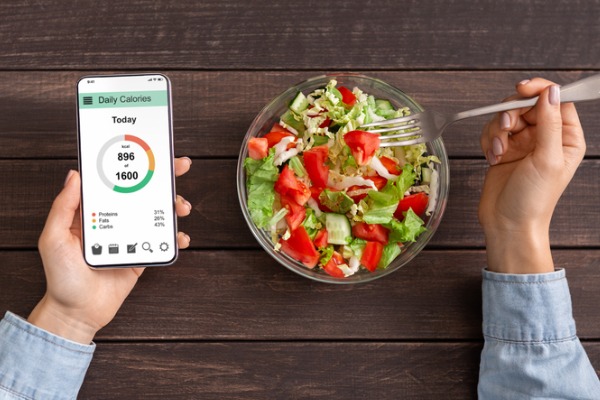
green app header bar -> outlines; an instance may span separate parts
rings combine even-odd
[[[79,93],[79,106],[81,109],[102,108],[144,107],[163,106],[168,106],[168,92],[164,90],[158,91],[143,91],[121,92],[84,93]]]

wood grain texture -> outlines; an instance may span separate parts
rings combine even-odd
[[[446,2],[442,0],[412,0],[408,1],[376,0],[361,3],[342,1],[275,2],[266,0],[181,2],[139,0],[107,4],[89,0],[81,1],[75,6],[58,0],[44,1],[3,1],[0,10],[0,35],[3,39],[0,48],[0,66],[4,69],[223,69],[462,69],[536,69],[599,68],[600,42],[592,39],[600,38],[600,2],[580,0],[567,2],[557,0],[511,1]]]
[[[175,152],[193,157],[237,157],[245,134],[253,119],[268,102],[292,85],[324,72],[288,71],[246,72],[234,71],[176,72],[167,72],[173,84]],[[0,110],[0,158],[77,158],[75,87],[78,78],[94,72],[84,71],[29,72],[17,71],[13,72],[0,72]],[[513,93],[515,84],[526,77],[543,76],[562,84],[577,80],[593,73],[582,71],[556,72],[532,71],[490,71],[484,72],[434,71],[365,71],[364,74],[379,78],[405,91],[424,107],[446,113],[453,113],[497,102]],[[455,123],[444,133],[444,140],[450,157],[482,157],[478,137],[489,117],[479,117]],[[594,133],[600,131],[600,121],[597,117],[598,103],[579,103],[578,108],[584,131],[588,133],[587,156],[600,156],[600,141]]]
[[[79,397],[87,399],[123,398],[132,399],[342,399],[346,400],[379,399],[413,399],[434,398],[475,399],[478,374],[478,364],[481,344],[326,343],[293,343],[286,343],[112,344],[100,344]]]
[[[335,399],[352,400],[377,399],[477,399],[476,391],[481,343],[298,343],[230,343],[100,344],[79,397],[87,399],[123,398],[132,399],[299,399]],[[600,364],[600,343],[583,343],[593,364]]]
[[[340,286],[313,282],[286,269],[274,261],[263,250],[228,251],[183,251],[177,264],[168,268],[147,269],[135,288],[111,324],[99,332],[97,339],[101,341],[125,340],[129,341],[150,340],[321,340],[334,341],[357,340],[481,340],[481,270],[486,262],[484,252],[471,250],[425,251],[406,266],[388,276],[367,284]],[[584,339],[600,339],[600,313],[596,307],[600,302],[600,251],[561,250],[553,252],[556,266],[566,268],[579,336]],[[36,251],[20,251],[16,252],[2,252],[0,310],[7,309],[25,317],[44,294],[45,286],[42,266]]]
[[[259,247],[242,218],[235,183],[236,162],[242,140],[253,118],[271,99],[295,83],[326,72],[353,71],[380,78],[405,91],[425,108],[452,113],[496,102],[512,93],[516,82],[539,75],[563,84],[600,71],[600,0],[520,0],[494,1],[394,0],[276,2],[264,0],[236,1],[197,1],[133,0],[126,2],[9,0],[0,2],[0,255],[0,309],[26,316],[45,292],[44,270],[35,247],[53,198],[59,192],[69,168],[77,168],[75,82],[83,75],[115,72],[160,71],[168,74],[173,84],[175,152],[195,158],[191,172],[178,180],[178,192],[189,199],[194,208],[191,216],[180,221],[180,228],[192,236],[192,249],[183,251],[175,266],[147,270],[113,321],[97,335],[98,347],[79,398],[88,399],[438,399],[475,399],[481,347],[481,270],[486,261],[482,232],[477,222],[477,204],[486,167],[479,146],[479,135],[487,116],[459,122],[446,131],[444,138],[450,158],[451,186],[445,217],[429,246],[411,263],[388,277],[363,285],[341,286],[316,283],[286,270]],[[600,364],[600,215],[596,209],[600,191],[600,122],[597,102],[577,105],[588,143],[586,158],[557,208],[550,228],[555,264],[566,268],[578,333],[597,372]]]
[[[235,181],[237,160],[209,160],[195,159],[190,172],[177,181],[178,192],[189,200],[193,206],[192,215],[180,220],[180,229],[192,236],[192,248],[259,248],[246,223],[240,209]],[[0,195],[0,248],[31,248],[35,246],[54,196],[59,192],[69,168],[77,168],[75,160],[0,160],[0,181],[5,183]],[[484,247],[483,234],[477,220],[477,209],[486,167],[485,161],[457,159],[450,162],[450,193],[444,217],[429,246],[435,248]],[[596,212],[600,189],[598,178],[600,174],[600,160],[585,160],[559,203],[551,225],[551,238],[553,246],[586,247],[597,247],[600,242],[600,214]]]

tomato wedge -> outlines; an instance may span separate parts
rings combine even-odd
[[[324,128],[329,127],[331,123],[331,120],[328,116],[319,126],[319,128]]]
[[[362,222],[355,224],[352,228],[352,232],[355,237],[369,241],[373,241],[378,242],[384,245],[388,243],[389,236],[389,232],[386,228],[379,224],[369,224]]]
[[[383,252],[384,245],[378,242],[374,242],[368,241],[365,247],[360,261],[362,265],[366,267],[369,271],[374,272],[376,269],[378,264],[381,259]]]
[[[275,123],[272,127],[270,131],[271,132],[285,132],[291,134],[292,134],[291,132],[282,126],[278,123]]]
[[[258,160],[262,159],[266,157],[268,153],[268,143],[267,139],[261,138],[251,138],[248,142],[248,147],[249,157],[253,159]]]
[[[319,254],[304,227],[301,224],[298,228],[292,231],[290,237],[286,240],[280,240],[281,246],[281,251],[304,264],[307,268],[313,268],[317,265],[319,258]]]
[[[303,153],[305,167],[313,186],[326,188],[329,174],[329,168],[325,163],[328,157],[328,149],[327,145],[321,145],[313,148]]]
[[[380,140],[378,134],[357,130],[355,130],[344,134],[344,140],[349,147],[353,156],[355,159],[358,165],[363,166],[369,163],[375,152],[380,146]]]
[[[372,181],[374,181],[373,182],[378,190],[379,190],[383,189],[386,185],[387,183],[387,179],[377,175],[373,176],[368,176],[364,178]]]
[[[401,174],[401,168],[400,170],[399,165],[397,162],[390,158],[385,156],[381,156],[383,157],[380,157],[380,161],[390,174],[397,175]]]
[[[296,203],[301,206],[305,204],[311,196],[311,192],[305,184],[296,178],[292,169],[286,164],[280,174],[278,179],[275,183],[274,188],[276,192],[283,196],[288,196]]]
[[[323,248],[327,246],[328,242],[328,233],[325,227],[319,231],[315,237],[314,242],[315,246],[318,248]]]
[[[355,195],[351,194],[354,192],[361,189],[371,189],[371,186],[358,186],[354,185],[347,189],[347,193],[354,201],[354,202],[358,204],[360,200],[364,199],[367,195],[367,192]],[[387,179],[380,176],[370,176],[365,178],[373,181],[377,189],[380,190],[385,187],[387,183]]]
[[[291,134],[291,133],[283,131],[272,131],[263,136],[268,142],[268,148],[270,148],[274,146],[280,142],[280,141],[285,137],[295,136]],[[291,147],[295,147],[296,145],[295,143],[291,143],[287,145],[288,149]]]
[[[428,195],[423,192],[419,192],[406,196],[402,199],[400,201],[394,215],[397,219],[401,220],[405,219],[403,213],[406,212],[410,208],[412,208],[413,212],[419,216],[423,215],[427,208],[428,202]]]
[[[316,201],[318,202],[319,200],[320,195],[324,189],[324,187],[311,186],[310,189],[311,193],[311,197]]]
[[[342,102],[349,106],[353,106],[356,102],[356,97],[352,92],[351,90],[341,85],[338,89],[342,96]]]
[[[331,258],[323,268],[328,274],[334,277],[339,278],[344,278],[345,276],[344,272],[339,268],[339,265],[344,264],[344,260],[342,256],[338,252],[334,252]]]
[[[290,230],[293,231],[298,228],[306,217],[306,209],[302,206],[296,203],[294,200],[287,196],[281,194],[280,199],[282,207],[285,207],[288,211],[284,218]]]

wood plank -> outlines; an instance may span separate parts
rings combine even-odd
[[[209,72],[168,72],[173,84],[175,143],[176,153],[196,157],[237,157],[243,137],[255,116],[268,102],[290,86],[322,72],[286,72],[273,71],[263,72]],[[0,116],[0,158],[77,158],[75,108],[75,83],[82,76],[91,73],[84,71],[62,72],[20,72],[0,72],[0,107],[3,111]],[[591,74],[591,72],[574,71],[568,72],[545,72],[529,70],[525,71],[490,71],[486,72],[468,71],[441,72],[427,71],[400,71],[396,72],[366,71],[365,74],[384,80],[408,93],[424,107],[442,112],[452,113],[490,104],[501,100],[513,92],[514,84],[527,77],[542,76],[560,83],[567,83]],[[444,137],[448,153],[453,157],[482,157],[478,137],[488,117],[480,117],[456,123],[448,129]],[[591,134],[600,130],[600,119],[597,115],[597,103],[582,103],[577,106],[584,129],[588,134],[587,156],[600,156],[600,136]]]
[[[214,399],[342,399],[346,400],[379,399],[476,399],[481,343],[281,343],[180,343],[158,344],[99,344],[80,394],[80,398],[91,399],[121,398],[134,399],[187,399],[191,398]],[[600,343],[583,343],[593,365],[600,366]]]
[[[313,282],[285,269],[261,250],[243,251],[188,251],[182,253],[176,265],[172,267],[147,270],[111,324],[98,333],[97,340],[330,340],[481,340],[481,271],[486,261],[484,252],[471,250],[441,251],[424,251],[408,265],[388,276],[367,284],[340,286]],[[586,339],[600,339],[600,313],[596,307],[600,302],[600,292],[596,289],[600,284],[600,250],[561,250],[553,252],[556,266],[566,267],[579,337]],[[28,315],[45,291],[43,270],[36,251],[4,252],[0,252],[4,261],[0,267],[2,286],[0,293],[0,311],[9,310],[23,316]]]
[[[465,69],[554,69],[599,68],[600,2],[579,0],[568,2],[556,0],[542,2],[513,0],[501,2],[490,0],[479,1],[476,7],[465,1],[448,4],[442,0],[413,0],[400,2],[377,0],[365,4],[343,1],[297,3],[264,1],[181,1],[176,4],[166,1],[131,1],[107,6],[92,0],[80,1],[76,7],[58,0],[46,1],[4,1],[0,9],[0,35],[3,39],[0,49],[0,64],[3,69],[261,69]],[[339,49],[340,53],[332,57],[332,49]]]
[[[80,398],[91,399],[121,398],[134,399],[275,399],[418,399],[448,398],[475,399],[481,344],[331,343],[179,343],[157,344],[99,344],[80,394]]]
[[[178,179],[178,191],[194,205],[192,215],[181,220],[180,228],[192,236],[192,247],[197,248],[258,248],[258,244],[244,221],[239,204],[235,180],[237,160],[200,160],[196,159],[189,175]],[[0,181],[4,185],[0,195],[0,248],[30,248],[35,247],[53,198],[59,192],[69,168],[76,168],[76,162],[71,160],[0,160]],[[485,162],[480,160],[452,160],[450,164],[451,178],[449,198],[445,215],[439,228],[429,244],[431,248],[484,246],[483,235],[477,220],[477,208],[486,167]],[[552,244],[556,246],[588,247],[600,244],[600,214],[596,212],[600,189],[597,178],[600,174],[600,160],[585,160],[557,207],[551,227]]]

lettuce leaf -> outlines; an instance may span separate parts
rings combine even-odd
[[[380,191],[371,190],[365,199],[366,207],[364,207],[363,219],[365,223],[374,224],[384,224],[388,223],[393,219],[393,215],[397,208],[400,198],[393,182],[388,182],[385,188]]]
[[[418,215],[414,213],[412,209],[409,209],[405,214],[405,219],[401,222],[396,219],[394,219],[389,223],[384,226],[390,230],[389,239],[389,243],[394,243],[415,242],[418,236],[422,233],[426,231],[423,220]]]
[[[352,241],[348,246],[351,250],[354,256],[359,259],[361,258],[365,247],[367,242],[362,239],[356,238],[352,240]]]
[[[320,256],[319,265],[324,266],[329,262],[333,255],[334,251],[334,245],[330,245],[323,248],[318,249]]]
[[[316,235],[323,226],[321,222],[317,218],[314,210],[310,208],[306,208],[306,215],[304,220],[302,223],[312,241]]]
[[[400,246],[396,243],[389,243],[384,246],[383,252],[380,261],[377,266],[378,269],[383,269],[387,268],[392,261],[400,254],[402,250]]]
[[[372,224],[385,224],[390,223],[393,219],[393,215],[397,208],[399,201],[404,197],[404,193],[415,183],[416,176],[412,165],[406,164],[403,168],[401,173],[397,179],[393,180],[389,180],[385,187],[380,191],[370,190],[365,200],[366,205],[363,216],[363,221]]]
[[[354,203],[354,201],[346,193],[339,191],[332,191],[328,189],[324,189],[321,193],[319,197],[320,202],[332,211],[336,213],[346,214]]]
[[[277,167],[273,163],[275,151],[271,149],[268,156],[261,160],[255,160],[251,158],[246,158],[244,165],[246,170],[247,178],[246,184],[248,197],[247,202],[248,208],[251,218],[258,228],[262,229],[267,227],[273,215],[273,205],[275,198],[274,184],[277,180],[279,175]]]
[[[400,199],[404,198],[404,193],[412,186],[414,185],[416,178],[416,174],[414,169],[411,164],[407,164],[403,166],[401,173],[395,182],[398,191],[400,195]]]

